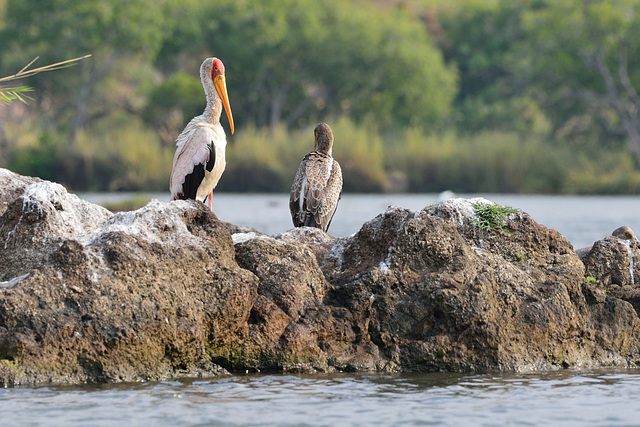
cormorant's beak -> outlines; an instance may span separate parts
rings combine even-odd
[[[218,94],[222,101],[223,106],[227,115],[232,135],[234,132],[234,124],[229,102],[227,92],[226,84],[226,80],[224,75],[217,75],[214,80],[214,85]]]

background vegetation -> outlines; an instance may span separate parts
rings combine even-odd
[[[222,191],[288,191],[299,161],[313,146],[313,125],[324,120],[332,126],[336,140],[333,156],[342,164],[346,191],[581,193],[640,193],[640,49],[640,0],[400,0],[266,0],[258,2],[243,0],[137,0],[129,3],[118,0],[0,0],[0,76],[13,74],[38,55],[40,66],[91,53],[92,57],[69,69],[37,75],[19,83],[33,87],[28,103],[0,104],[0,167],[61,182],[74,190],[167,190],[175,139],[186,123],[204,109],[204,97],[198,76],[199,63],[209,55],[223,59],[237,134],[228,136],[227,169],[218,188]]]

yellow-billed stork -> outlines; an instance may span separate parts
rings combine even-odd
[[[234,125],[226,88],[225,68],[221,60],[217,58],[206,58],[200,68],[200,76],[206,97],[206,106],[203,114],[193,118],[177,138],[170,183],[171,200],[184,199],[194,199],[204,202],[208,195],[209,208],[212,209],[212,194],[226,166],[225,156],[226,138],[224,130],[220,123],[220,118],[223,107],[226,113],[232,134],[234,133]]]
[[[291,188],[290,200],[289,205],[294,227],[308,226],[318,228],[326,232],[328,229],[337,207],[338,202],[341,196],[343,181],[341,168],[338,162],[332,158],[333,134],[331,129],[326,123],[319,123],[314,130],[315,141],[314,150],[305,156],[300,164]]]

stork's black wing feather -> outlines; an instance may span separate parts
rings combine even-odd
[[[179,196],[179,198],[184,200],[189,199],[195,200],[198,188],[204,179],[205,173],[205,169],[210,172],[213,168],[215,163],[215,150],[213,144],[209,143],[209,157],[206,163],[200,163],[195,165],[191,173],[185,176],[185,180],[182,188],[182,192]]]

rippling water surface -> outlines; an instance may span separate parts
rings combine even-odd
[[[349,425],[592,425],[640,425],[640,370],[619,371],[564,371],[532,374],[482,375],[438,374],[382,375],[327,374],[307,375],[242,375],[217,378],[150,383],[72,387],[52,386],[33,388],[11,388],[0,390],[0,410],[4,419],[14,425],[168,425],[324,425],[328,426]]]

